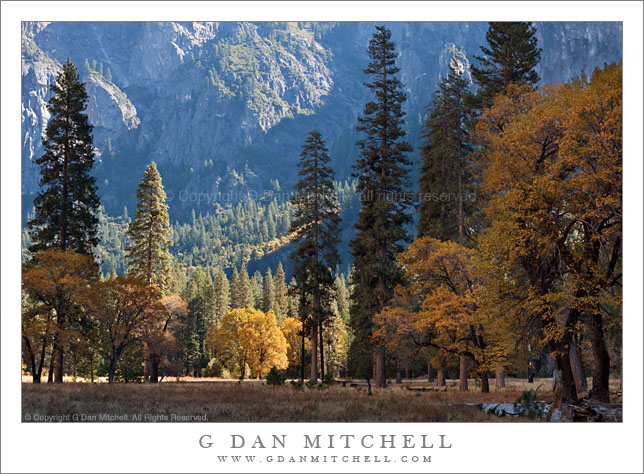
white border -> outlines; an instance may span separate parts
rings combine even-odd
[[[2,2],[2,141],[2,202],[2,472],[207,472],[259,470],[263,472],[324,471],[384,472],[417,470],[444,472],[544,472],[553,471],[614,472],[642,472],[642,134],[642,2],[83,2]],[[465,21],[512,20],[553,21],[624,21],[624,146],[624,253],[624,349],[625,421],[621,424],[563,425],[535,424],[194,424],[126,425],[20,424],[20,386],[16,373],[19,362],[20,300],[20,152],[20,72],[20,20],[72,21],[89,20],[111,21],[138,20],[190,21],[195,19],[240,20],[262,20]],[[384,434],[405,433],[446,434],[454,446],[451,450],[435,451],[432,464],[304,464],[216,464],[217,450],[198,449],[198,436],[210,433],[219,447],[227,435],[235,433],[289,434],[289,440],[299,441],[301,434],[323,433]],[[388,454],[372,451],[352,454]]]

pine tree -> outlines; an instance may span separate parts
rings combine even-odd
[[[242,308],[242,306],[239,302],[241,298],[240,295],[240,278],[239,273],[235,265],[231,278],[230,291],[230,303],[231,309],[235,309]]]
[[[46,152],[35,161],[40,167],[41,179],[39,183],[41,190],[34,200],[35,215],[28,223],[32,245],[29,251],[34,252],[54,246],[84,254],[91,254],[93,248],[98,242],[97,235],[99,202],[95,180],[90,173],[94,163],[93,141],[91,136],[92,128],[84,111],[88,100],[85,84],[80,82],[76,68],[68,58],[50,89],[53,94],[46,107],[51,115],[42,144]]]
[[[206,366],[210,358],[205,346],[206,337],[209,329],[218,323],[216,310],[214,286],[210,274],[200,266],[192,275],[186,287],[184,298],[188,303],[188,312],[186,328],[184,330],[184,351],[186,355],[186,368],[196,376],[200,375],[201,370]]]
[[[275,312],[275,302],[274,283],[272,275],[270,268],[268,268],[264,279],[264,283],[262,303],[261,311],[267,312],[271,310]]]
[[[222,269],[218,268],[215,273],[213,288],[213,301],[216,320],[216,324],[220,324],[222,318],[230,309],[230,285],[225,273]]]
[[[248,308],[253,308],[253,297],[251,289],[251,284],[245,264],[243,264],[239,273],[235,268],[233,275],[231,290],[231,309]]]
[[[464,244],[464,240],[467,236],[466,216],[471,213],[469,202],[471,195],[471,174],[469,170],[468,156],[472,149],[467,125],[469,116],[464,100],[468,93],[468,81],[461,73],[456,57],[450,65],[450,73],[440,84],[434,96],[432,109],[425,125],[425,135],[426,141],[422,149],[423,164],[419,181],[420,191],[419,221],[417,228],[419,237],[428,236],[443,240],[452,240]]]
[[[251,291],[253,303],[252,307],[255,309],[260,309],[263,305],[263,278],[260,272],[257,269],[250,282],[251,284]]]
[[[489,47],[481,47],[484,56],[473,56],[480,62],[480,66],[471,66],[472,74],[479,86],[478,97],[479,104],[484,107],[491,106],[494,97],[505,90],[509,84],[523,84],[536,85],[539,80],[539,76],[534,69],[539,63],[541,56],[541,50],[537,45],[536,30],[530,22],[490,22],[486,38]]]
[[[300,297],[311,304],[303,310],[303,329],[311,331],[311,380],[316,381],[318,377],[317,350],[319,344],[322,375],[324,366],[323,357],[323,325],[331,316],[330,306],[334,292],[334,280],[330,269],[340,263],[337,250],[339,230],[339,207],[333,183],[334,173],[329,165],[330,159],[326,146],[318,130],[313,130],[305,140],[298,165],[300,178],[295,187],[295,193],[291,201],[295,209],[291,227],[297,248],[292,255],[294,266],[294,275],[299,284]],[[282,306],[286,309],[288,303]]]
[[[143,280],[146,284],[156,286],[164,295],[169,289],[171,258],[168,248],[172,244],[168,213],[168,207],[165,203],[166,196],[161,178],[153,161],[146,169],[137,191],[138,202],[134,220],[128,226],[127,234],[131,245],[125,249],[128,262],[127,276]],[[145,352],[145,368],[144,379],[154,383],[158,382],[159,354],[152,353],[146,343]]]
[[[342,319],[346,323],[349,319],[349,307],[350,301],[349,294],[344,277],[341,275],[337,275],[335,279],[335,284],[336,302],[338,314]]]
[[[125,249],[128,261],[128,275],[143,280],[149,284],[157,285],[163,293],[166,290],[171,261],[171,257],[168,248],[172,243],[169,224],[168,207],[165,203],[166,197],[161,178],[153,161],[146,169],[137,191],[138,204],[134,220],[129,224],[127,232],[131,245]]]
[[[297,283],[296,278],[292,277],[289,283],[287,291],[288,291],[288,306],[287,317],[298,319],[299,317],[299,309],[300,305],[299,298],[297,290]]]
[[[403,248],[401,243],[407,239],[406,225],[411,219],[407,211],[413,200],[406,194],[409,159],[404,155],[412,149],[405,139],[402,104],[407,99],[401,90],[403,86],[396,76],[399,71],[395,64],[396,53],[390,32],[385,26],[376,26],[376,32],[369,44],[368,53],[371,60],[364,72],[371,78],[371,82],[365,84],[375,97],[375,101],[368,102],[359,121],[358,131],[365,133],[365,138],[356,143],[361,151],[354,169],[358,180],[357,189],[361,196],[362,207],[359,213],[356,236],[350,244],[355,268],[351,282],[354,287],[350,321],[355,337],[351,347],[350,355],[353,371],[362,377],[369,378],[372,354],[375,362],[373,370],[377,386],[386,386],[385,371],[385,346],[374,348],[371,339],[373,331],[373,316],[384,308],[392,297],[394,287],[401,281],[401,272],[397,265],[397,255]]]
[[[273,281],[274,285],[275,305],[275,312],[277,319],[279,325],[287,315],[288,307],[288,291],[287,289],[285,273],[281,262],[279,262]]]
[[[185,290],[187,282],[186,279],[186,275],[183,269],[173,260],[170,270],[167,283],[166,292],[169,295],[182,295]]]
[[[450,73],[440,84],[434,96],[432,109],[425,127],[425,135],[426,141],[422,149],[423,164],[419,181],[420,193],[419,219],[417,227],[418,237],[432,237],[442,241],[451,240],[462,245],[470,243],[469,218],[473,213],[473,180],[469,162],[472,146],[470,141],[468,125],[471,119],[471,109],[466,103],[470,96],[467,79],[460,72],[461,68],[455,56],[450,65]],[[460,385],[462,390],[467,390],[467,379],[466,358],[461,356]]]

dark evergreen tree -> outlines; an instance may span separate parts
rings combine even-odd
[[[479,90],[477,94],[478,104],[483,107],[491,105],[494,97],[505,90],[509,84],[523,84],[536,85],[539,80],[539,76],[534,69],[539,63],[541,56],[541,49],[537,46],[536,30],[531,22],[490,22],[486,38],[488,45],[480,48],[484,56],[473,56],[480,62],[479,66],[473,65],[471,69],[474,78],[479,86]]]
[[[252,308],[254,303],[253,298],[250,279],[245,265],[243,265],[239,274],[235,268],[233,275],[231,289],[231,306],[233,309],[240,308]]]
[[[344,277],[341,275],[337,275],[335,279],[336,304],[338,316],[342,318],[343,322],[348,322],[349,318],[349,303],[350,301],[349,294]]]
[[[438,89],[434,95],[432,108],[425,126],[425,143],[422,149],[423,164],[419,181],[419,221],[417,226],[418,236],[429,236],[442,240],[453,240],[463,244],[468,236],[466,218],[471,212],[473,198],[469,158],[472,148],[468,127],[469,113],[464,100],[468,93],[469,83],[462,73],[456,57],[450,63],[450,73],[439,85]]]
[[[244,307],[240,305],[239,300],[241,299],[240,294],[240,278],[239,273],[235,265],[231,278],[230,287],[230,305],[231,309],[236,309]]]
[[[273,279],[275,300],[275,309],[274,309],[278,323],[279,325],[286,316],[288,311],[288,293],[285,273],[281,262],[279,262]]]
[[[253,308],[258,309],[262,308],[263,304],[263,287],[264,285],[263,278],[260,272],[256,270],[250,282],[251,284],[251,291],[253,303]]]
[[[384,308],[392,297],[394,288],[401,281],[401,272],[397,264],[397,255],[403,248],[403,243],[408,237],[405,227],[411,220],[408,209],[414,200],[407,191],[409,187],[407,166],[411,164],[406,155],[412,148],[405,140],[402,104],[406,99],[401,83],[396,76],[399,71],[395,64],[396,53],[390,32],[385,26],[378,26],[368,48],[370,63],[364,71],[371,80],[366,85],[374,96],[374,100],[367,103],[357,129],[366,137],[356,143],[361,151],[354,169],[362,204],[356,229],[357,233],[351,244],[355,270],[352,275],[353,297],[350,313],[350,323],[355,337],[350,349],[350,359],[353,372],[362,377],[369,378],[373,359],[374,363],[373,372],[377,386],[386,386],[385,369],[385,346],[374,348],[371,337],[373,332],[373,316]]]
[[[201,369],[206,367],[210,358],[205,346],[205,341],[209,328],[218,323],[216,310],[214,285],[209,273],[199,266],[193,273],[186,287],[184,298],[188,304],[188,313],[183,334],[183,339],[186,371],[200,377]]]
[[[261,311],[267,312],[275,309],[275,302],[274,283],[272,275],[270,268],[268,268],[264,279],[264,283],[262,303]]]
[[[28,222],[27,227],[31,243],[29,250],[33,253],[51,247],[59,247],[64,250],[71,250],[81,254],[91,254],[97,243],[99,201],[94,177],[90,173],[94,163],[92,128],[84,111],[88,100],[84,84],[79,81],[76,68],[68,58],[50,89],[53,94],[47,105],[50,116],[42,143],[45,150],[44,155],[34,161],[40,166],[40,190],[34,200],[34,215]],[[53,343],[49,381],[63,383],[65,345]],[[61,333],[70,315],[61,313],[57,317],[57,333]]]
[[[225,273],[222,269],[218,268],[215,273],[213,285],[213,303],[216,320],[215,324],[219,325],[224,315],[230,311],[230,285]]]
[[[129,276],[143,280],[148,284],[157,286],[163,293],[167,293],[170,287],[170,272],[172,260],[168,248],[172,243],[168,212],[168,207],[165,203],[166,197],[161,178],[155,163],[151,162],[146,169],[137,191],[138,202],[134,220],[129,224],[127,232],[131,245],[125,249],[128,262],[127,272]],[[158,354],[151,353],[145,343],[145,364],[144,379],[154,383],[158,383],[158,368],[160,359]]]
[[[472,224],[470,218],[476,209],[474,199],[475,193],[470,161],[472,149],[468,125],[472,123],[472,110],[466,103],[471,95],[468,90],[469,82],[462,73],[464,69],[455,56],[451,61],[449,75],[440,84],[434,96],[429,118],[425,125],[425,143],[422,149],[423,164],[419,181],[420,189],[419,221],[417,227],[419,237],[427,236],[443,240],[451,240],[464,245],[471,244],[471,232]],[[467,389],[467,370],[465,357],[460,358],[461,389]]]
[[[51,115],[42,144],[45,150],[44,155],[34,161],[40,166],[41,179],[39,183],[41,189],[34,200],[35,214],[28,224],[32,244],[29,251],[33,252],[54,246],[84,254],[91,254],[93,248],[98,242],[97,236],[99,199],[96,194],[97,190],[95,179],[90,173],[94,163],[93,141],[91,136],[92,128],[84,111],[88,100],[85,84],[80,82],[76,68],[68,58],[57,77],[56,82],[49,87],[53,94],[48,103],[47,109]]]
[[[128,261],[128,275],[158,286],[164,293],[167,288],[171,262],[171,256],[167,248],[172,244],[168,213],[168,207],[165,202],[166,196],[160,175],[154,162],[151,162],[146,169],[137,191],[138,204],[134,220],[130,223],[127,233],[130,240],[130,246],[125,249]]]
[[[297,283],[296,278],[292,277],[289,283],[287,290],[288,296],[287,295],[288,306],[287,317],[295,318],[299,318],[299,296],[297,290]]]
[[[323,333],[324,323],[333,315],[330,307],[334,294],[334,281],[331,271],[340,262],[337,250],[339,230],[339,208],[333,182],[333,169],[329,166],[330,158],[321,134],[314,129],[305,140],[298,165],[300,178],[295,187],[295,192],[291,201],[295,208],[291,228],[297,248],[292,255],[294,266],[293,274],[299,286],[300,298],[311,303],[302,309],[303,327],[311,331],[311,380],[316,381],[318,377],[317,348],[319,343],[320,351],[320,368],[324,369],[323,350]],[[280,305],[286,314],[289,302],[285,299]],[[284,285],[284,296],[286,297],[286,285]]]

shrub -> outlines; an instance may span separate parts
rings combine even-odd
[[[304,386],[303,382],[298,380],[298,381],[291,380],[290,383],[292,387],[296,390],[301,391],[303,391]]]
[[[204,371],[204,377],[221,377],[223,372],[224,368],[220,361],[216,358],[212,358],[209,362],[207,366]]]
[[[269,385],[275,385],[273,386],[283,385],[286,379],[285,375],[283,375],[274,365],[270,370],[266,377],[266,384]]]
[[[545,405],[536,402],[536,398],[537,390],[528,390],[523,392],[522,394],[514,403],[514,408],[519,413],[524,413],[531,419],[543,417],[545,413]]]

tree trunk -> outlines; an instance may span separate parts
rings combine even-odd
[[[149,375],[149,383],[158,383],[159,372],[160,356],[155,353],[150,353],[150,362],[149,366],[150,370]]]
[[[430,361],[429,360],[427,364],[428,370],[428,383],[432,383],[434,381],[433,374],[433,370],[432,365]]]
[[[609,402],[609,380],[610,358],[606,346],[604,337],[602,316],[597,312],[593,312],[589,317],[591,329],[591,342],[594,359],[594,370],[593,375],[592,388],[589,395],[593,399],[604,402]]]
[[[55,359],[54,355],[56,352],[56,346],[55,342],[52,346],[52,350],[50,356],[49,366],[48,377],[48,383],[53,383],[54,365],[54,359]]]
[[[445,369],[443,365],[442,365],[438,367],[437,378],[437,385],[442,387],[446,386],[445,373]]]
[[[571,367],[569,354],[561,350],[555,357],[555,370],[553,373],[553,384],[554,400],[552,406],[553,410],[562,407],[562,405],[573,404],[577,402],[577,394]]]
[[[460,357],[459,381],[459,390],[464,391],[468,391],[468,362],[466,356],[462,355]]]
[[[56,353],[54,356],[54,383],[63,383],[63,350],[62,345],[56,345]]]
[[[535,374],[534,361],[533,362],[532,348],[532,344],[528,343],[529,362],[528,365],[528,383],[533,383],[533,379]]]
[[[385,369],[386,351],[385,346],[381,346],[376,349],[374,369],[374,377],[376,386],[384,388],[386,387]]]
[[[318,378],[318,358],[317,354],[318,334],[318,327],[316,323],[314,323],[312,328],[311,343],[311,374],[310,378],[312,382],[317,382]]]
[[[481,373],[480,377],[481,389],[481,393],[489,393],[489,382],[488,377],[489,375],[487,370]]]
[[[495,388],[498,389],[506,387],[505,382],[505,374],[504,370],[501,368],[496,370],[495,375]]]
[[[145,383],[150,381],[150,370],[151,372],[150,363],[150,352],[149,347],[147,343],[143,343],[144,365],[144,373],[143,377]],[[196,369],[194,369],[195,371],[194,375],[196,376]]]
[[[305,338],[304,329],[302,329],[301,340],[301,344],[300,365],[300,379],[302,382],[304,381],[305,365],[304,357],[305,353]]]
[[[570,361],[577,392],[579,395],[583,392],[587,392],[588,388],[580,350],[578,345],[575,343],[570,344]]]
[[[112,360],[114,361],[110,361],[110,363],[108,367],[108,383],[113,383],[114,381],[115,372],[116,368],[116,360]]]
[[[322,321],[320,321],[319,326],[319,339],[320,361],[320,376],[322,380],[324,380],[325,372],[324,349],[323,336],[323,332]]]
[[[396,373],[396,384],[402,384],[402,375],[400,369],[398,369]]]

